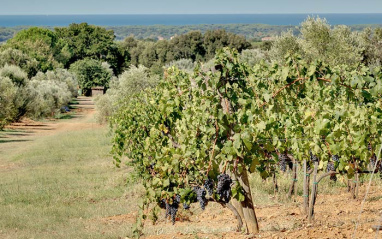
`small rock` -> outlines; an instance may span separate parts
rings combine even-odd
[[[369,228],[368,231],[369,233],[373,233],[371,232],[375,231],[371,228]]]

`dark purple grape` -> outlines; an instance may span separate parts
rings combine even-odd
[[[211,197],[213,195],[214,181],[212,179],[208,178],[205,182],[204,184],[204,188],[205,188]]]
[[[172,224],[175,224],[177,211],[178,211],[180,200],[180,195],[176,195],[174,199],[172,204],[169,204],[169,216],[171,216]]]
[[[293,167],[293,163],[292,161],[286,153],[284,153],[279,155],[279,162],[280,170],[284,172],[285,172],[287,168],[287,164],[290,169],[294,168]]]
[[[197,195],[197,202],[198,200],[202,209],[203,210],[204,210],[207,203],[207,199],[205,198],[206,194],[207,194],[205,189],[198,186],[197,186],[193,188],[194,191]]]
[[[313,155],[311,151],[309,151],[310,156],[310,160],[313,162],[319,162],[319,157],[318,159],[317,155]]]
[[[336,170],[334,162],[328,162],[326,170],[327,172],[334,171]],[[337,177],[336,174],[331,174],[330,176],[330,180],[335,181],[337,181]]]
[[[373,168],[375,167],[377,159],[376,154],[373,154],[370,159],[370,162]]]
[[[230,201],[231,197],[231,188],[232,180],[229,175],[225,174],[221,174],[217,176],[218,182],[216,192],[219,195],[220,199],[221,200],[226,203],[227,203]]]
[[[332,155],[332,158],[333,162],[339,162],[339,156],[337,155]]]

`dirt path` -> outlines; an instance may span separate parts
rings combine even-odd
[[[80,130],[89,128],[100,127],[100,125],[95,122],[94,114],[95,114],[94,102],[93,102],[92,98],[86,97],[79,97],[75,100],[79,103],[72,105],[74,109],[70,112],[63,116],[63,117],[67,116],[68,119],[63,119],[59,120],[53,119],[48,119],[41,122],[28,119],[25,119],[20,122],[11,124],[12,125],[7,126],[0,136],[0,150],[5,145],[9,143],[13,144],[17,142],[21,142],[33,140],[33,138],[48,135],[52,135],[61,132]]]
[[[42,121],[34,121],[29,119],[25,119],[20,122],[11,124],[11,125],[5,127],[4,131],[0,131],[0,158],[6,157],[8,155],[27,145],[38,138],[49,136],[61,133],[86,129],[104,127],[95,122],[95,109],[93,99],[88,97],[79,97],[75,100],[79,103],[71,105],[72,110],[68,113],[62,115],[64,119],[46,119]],[[3,164],[0,163],[0,169],[3,170],[13,166],[8,163]]]

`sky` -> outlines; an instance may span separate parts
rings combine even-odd
[[[44,15],[73,14],[237,14],[266,13],[382,13],[382,0],[0,0],[0,15],[35,15],[40,14]]]

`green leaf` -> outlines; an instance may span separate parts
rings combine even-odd
[[[286,80],[289,74],[289,67],[285,67],[282,69],[281,76],[282,80]]]
[[[266,93],[264,94],[263,95],[264,99],[268,104],[269,101],[272,97],[272,95],[267,93]]]
[[[264,121],[259,122],[256,126],[257,128],[260,132],[265,130],[266,129],[266,125]]]

